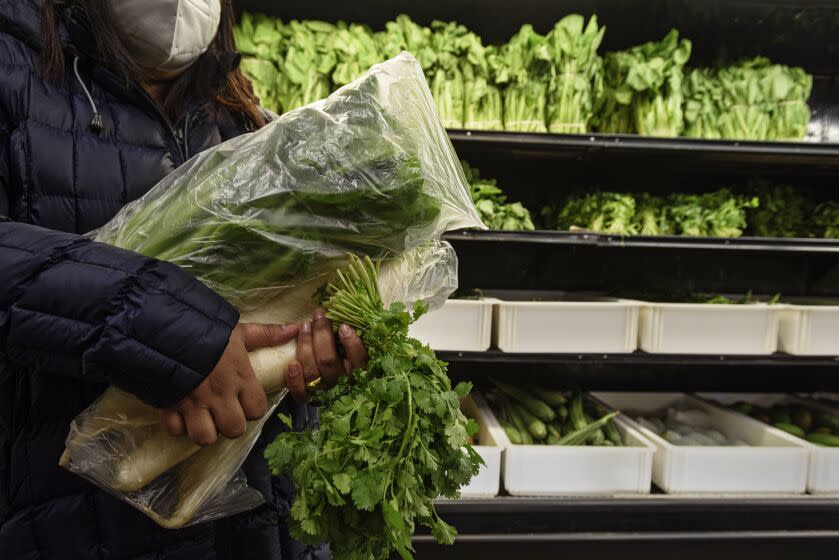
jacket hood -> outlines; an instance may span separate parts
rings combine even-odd
[[[41,33],[41,8],[44,0],[0,0],[0,31],[10,35],[26,44],[35,50],[40,51],[42,46]],[[82,18],[74,14],[74,10],[70,8],[64,8],[59,14],[58,29],[60,38],[65,50],[72,54],[81,54],[93,58],[95,51],[95,44],[91,34]]]
[[[43,0],[0,0],[0,31],[12,36],[39,51],[41,47],[40,28],[40,10]],[[61,32],[63,38],[66,38],[66,30],[62,27]]]

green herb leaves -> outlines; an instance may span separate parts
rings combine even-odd
[[[437,516],[431,501],[438,496],[457,497],[459,488],[476,475],[482,460],[470,446],[464,444],[468,436],[477,433],[477,425],[461,414],[459,402],[472,388],[464,383],[452,389],[444,365],[429,348],[406,335],[409,324],[426,310],[419,302],[411,314],[399,303],[383,308],[376,285],[377,269],[369,259],[354,259],[322,293],[329,318],[355,326],[367,346],[371,358],[366,369],[354,371],[352,382],[345,378],[336,386],[317,395],[323,406],[319,429],[296,433],[283,433],[264,452],[274,473],[290,476],[297,490],[290,527],[293,537],[311,544],[328,541],[336,560],[372,560],[388,558],[394,550],[404,558],[411,558],[411,539],[417,523],[428,526],[439,543],[451,544],[457,532]]]

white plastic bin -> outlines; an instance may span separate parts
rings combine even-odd
[[[777,350],[777,343],[780,306],[763,304],[725,305],[715,304],[654,303],[643,303],[640,311],[639,348],[649,353],[678,354],[761,355],[772,354]]]
[[[493,299],[472,300],[459,300],[455,299],[446,301],[442,307],[426,314],[410,327],[409,334],[435,350],[478,351],[488,350],[491,342]]]
[[[700,493],[705,494],[800,494],[806,491],[809,459],[809,450],[799,438],[756,421],[752,421],[738,413],[715,406],[701,399],[678,393],[595,393],[596,397],[612,407],[623,411],[627,421],[651,441],[657,448],[654,457],[652,479],[662,490],[672,494]],[[711,414],[713,427],[731,438],[741,439],[749,443],[750,447],[716,446],[698,447],[673,445],[636,422],[631,418],[658,414],[682,403],[691,408],[703,410]]]
[[[839,355],[839,302],[834,301],[829,304],[784,305],[780,312],[778,349],[783,352],[794,355],[821,356],[834,356]]]
[[[651,484],[652,458],[655,447],[636,430],[617,417],[615,423],[623,438],[625,446],[617,447],[531,445],[516,445],[511,443],[496,418],[482,399],[479,406],[485,407],[489,428],[494,438],[503,448],[502,467],[501,471],[504,488],[512,496],[573,496],[635,494],[649,494]]]
[[[807,448],[810,456],[807,484],[807,491],[812,494],[839,494],[839,448],[818,446],[797,438]],[[726,405],[741,401],[765,407],[784,404],[791,405],[802,404],[813,410],[819,410],[839,414],[837,410],[812,400],[798,398],[790,395],[776,394],[756,394],[752,393],[738,394],[725,393],[727,394],[702,394],[703,398]],[[766,425],[748,416],[742,415],[748,421]]]
[[[497,496],[499,492],[500,480],[502,448],[495,438],[495,434],[491,428],[488,419],[489,411],[479,395],[474,394],[469,396],[461,402],[461,406],[465,413],[476,420],[481,428],[478,437],[478,445],[473,446],[483,459],[485,463],[476,476],[472,478],[469,484],[461,489],[461,498],[487,498]]]
[[[603,299],[587,301],[547,301],[541,302],[519,301],[500,301],[495,305],[494,316],[493,341],[500,350],[512,353],[631,353],[637,349],[638,303],[624,300]]]

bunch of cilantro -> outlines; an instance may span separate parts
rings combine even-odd
[[[432,350],[408,336],[408,326],[428,309],[421,301],[409,313],[400,302],[384,308],[377,289],[377,267],[368,259],[351,258],[350,264],[322,294],[323,304],[334,323],[346,322],[357,329],[371,356],[367,368],[355,370],[351,381],[344,377],[334,388],[316,394],[323,406],[319,428],[297,433],[283,433],[264,452],[274,474],[289,476],[297,491],[291,511],[290,530],[293,537],[307,544],[328,542],[336,560],[386,560],[395,550],[403,558],[411,558],[411,538],[417,524],[429,527],[439,544],[452,544],[457,531],[438,517],[431,501],[438,497],[458,497],[459,491],[477,472],[483,460],[466,441],[478,431],[475,421],[464,417],[458,402],[469,393],[471,385],[462,383],[452,389],[444,362],[439,361]]]

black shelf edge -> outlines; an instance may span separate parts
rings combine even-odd
[[[542,231],[524,232],[481,231],[450,232],[445,236],[458,254],[460,287],[466,289],[513,289],[596,292],[610,294],[659,292],[663,294],[702,293],[731,293],[780,294],[787,297],[839,297],[839,240],[824,239],[724,238],[693,238],[673,236],[649,237],[638,236],[624,237],[575,232]]]
[[[587,553],[587,558],[614,558],[617,551],[626,557],[665,558],[707,558],[710,551],[720,558],[737,558],[745,552],[747,558],[789,558],[803,550],[819,550],[839,543],[839,498],[811,496],[754,497],[750,496],[715,497],[698,496],[684,497],[652,494],[647,496],[535,498],[499,497],[486,499],[440,500],[435,505],[442,518],[457,527],[459,534],[453,547],[435,545],[427,533],[417,535],[414,540],[418,558],[495,558],[511,552],[527,558],[556,558],[558,545],[564,554],[578,551]]]
[[[621,236],[592,233],[543,230],[530,231],[462,230],[445,234],[447,240],[462,243],[500,243],[546,245],[575,245],[601,247],[681,250],[729,251],[796,253],[839,253],[839,239],[795,238],[771,238],[751,237],[725,238],[670,236]]]
[[[488,149],[544,156],[585,155],[619,156],[623,155],[636,156],[640,155],[667,156],[703,161],[798,165],[804,165],[827,169],[836,169],[839,165],[839,144],[807,142],[768,142],[694,139],[682,137],[672,138],[662,138],[633,135],[591,133],[578,135],[564,134],[458,130],[450,129],[447,134],[455,146],[478,146]]]
[[[688,355],[652,354],[641,352],[626,354],[594,354],[590,353],[568,354],[534,353],[509,353],[494,349],[483,352],[437,351],[438,356],[445,361],[460,362],[558,365],[588,363],[595,364],[609,363],[628,366],[651,365],[702,366],[727,367],[740,367],[745,365],[767,367],[802,367],[835,368],[839,375],[839,357],[829,357],[793,356],[779,353],[763,356],[733,355]]]
[[[839,357],[800,357],[777,354],[766,356],[672,355],[649,354],[641,352],[630,354],[522,354],[490,350],[485,352],[438,351],[437,355],[449,364],[449,374],[456,379],[468,379],[479,385],[488,381],[490,377],[519,381],[523,379],[548,386],[566,389],[583,388],[587,390],[706,392],[794,392],[839,391]]]

